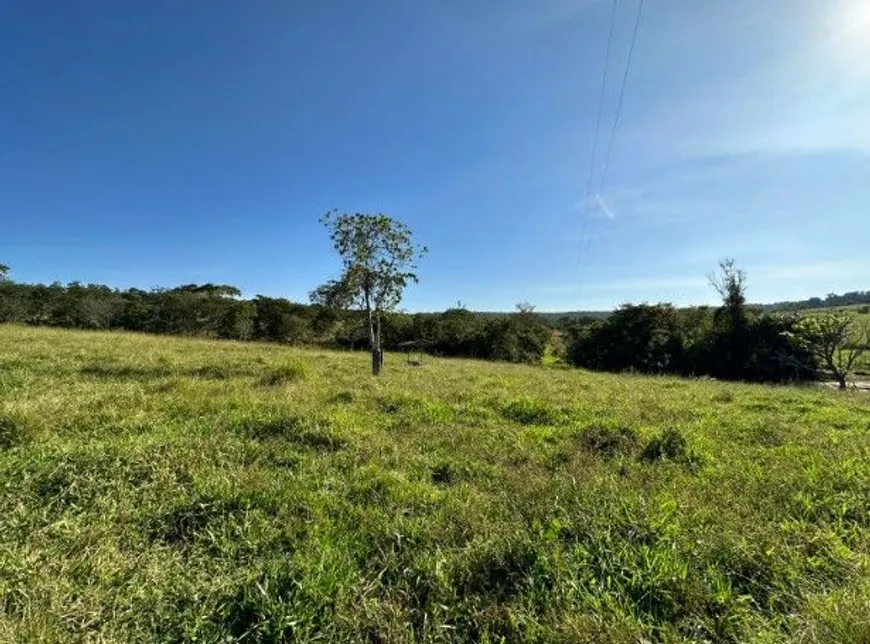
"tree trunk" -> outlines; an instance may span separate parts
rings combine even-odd
[[[373,375],[379,375],[382,369],[383,363],[383,352],[381,348],[381,328],[379,311],[375,313],[375,325],[373,326],[372,339],[372,363]]]
[[[839,386],[839,390],[847,390],[847,385],[846,376],[845,374],[835,373]]]
[[[381,364],[379,353],[379,330],[376,338],[375,327],[375,322],[371,306],[369,293],[366,289],[365,296],[365,301],[368,317],[369,333],[370,347],[372,359],[372,374],[376,376],[380,374]]]

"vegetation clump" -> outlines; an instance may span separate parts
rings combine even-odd
[[[693,466],[699,465],[702,461],[701,457],[690,448],[688,442],[681,432],[672,428],[667,428],[660,434],[651,439],[644,447],[641,453],[641,459],[648,462],[654,462],[664,460],[669,460],[686,465]]]
[[[10,448],[26,442],[30,439],[31,434],[25,423],[19,419],[7,414],[0,412],[0,450]]]
[[[564,420],[564,414],[554,408],[545,401],[527,396],[523,396],[510,401],[503,408],[503,414],[506,419],[525,425],[556,425]]]
[[[262,384],[266,386],[275,387],[303,380],[308,377],[309,371],[308,367],[304,364],[297,362],[286,362],[268,370],[268,371],[261,379]]]
[[[613,427],[599,424],[588,427],[580,434],[580,441],[584,448],[589,451],[607,458],[612,458],[623,455],[630,455],[635,452],[639,444],[639,439],[636,431],[630,427],[620,426]]]

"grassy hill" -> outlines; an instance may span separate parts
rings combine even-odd
[[[477,641],[622,642],[647,641],[870,642],[870,587],[870,396],[808,388],[781,388],[615,375],[466,361],[433,360],[415,369],[391,354],[382,379],[371,379],[366,355],[247,344],[0,326],[0,642],[294,641]]]

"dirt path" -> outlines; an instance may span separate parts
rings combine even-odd
[[[857,390],[866,393],[870,393],[870,381],[857,381],[855,382],[850,382],[849,385],[848,390],[852,391]],[[835,381],[827,381],[822,383],[824,386],[829,387],[835,389],[839,389],[839,384]]]

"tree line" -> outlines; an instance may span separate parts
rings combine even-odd
[[[795,311],[817,309],[860,306],[866,313],[870,312],[870,291],[852,291],[841,294],[832,293],[823,298],[813,297],[805,300],[781,302],[757,306],[762,309],[774,311]]]
[[[795,313],[772,313],[746,304],[746,275],[730,260],[725,260],[710,281],[722,298],[722,306],[677,309],[669,304],[623,305],[605,320],[572,327],[567,360],[577,366],[598,370],[714,377],[719,379],[758,382],[795,382],[831,377],[845,390],[849,376],[863,354],[870,352],[870,324],[847,312],[840,311],[803,315]]]
[[[122,290],[98,284],[25,284],[7,279],[0,281],[0,322],[81,329],[112,330],[310,345],[347,349],[371,349],[366,312],[318,304],[308,304],[259,295],[250,299],[241,299],[239,290],[233,286],[216,284],[194,284],[148,290],[133,288]],[[383,348],[389,351],[401,348],[402,343],[421,341],[427,351],[440,355],[532,363],[540,360],[555,328],[529,312],[489,319],[481,317],[461,306],[439,313],[409,313],[386,311],[381,314]]]
[[[723,300],[721,306],[678,309],[669,304],[625,304],[604,319],[563,317],[557,320],[536,313],[532,305],[520,304],[514,313],[499,316],[475,314],[460,304],[441,313],[407,313],[396,311],[406,285],[417,281],[416,262],[427,250],[414,244],[408,227],[383,214],[343,214],[333,211],[322,218],[343,265],[340,275],[311,291],[308,304],[259,295],[245,300],[235,286],[219,284],[190,284],[168,289],[115,289],[99,284],[21,284],[8,279],[8,267],[0,263],[0,322],[88,329],[114,329],[161,334],[192,335],[237,340],[251,340],[369,350],[372,355],[372,371],[376,376],[383,367],[383,350],[398,350],[411,343],[437,355],[539,364],[547,351],[569,365],[596,370],[709,377],[756,382],[786,382],[818,379],[827,371],[842,387],[861,356],[870,349],[870,327],[843,311],[811,316],[769,312],[746,304],[746,274],[727,259],[710,281]]]

